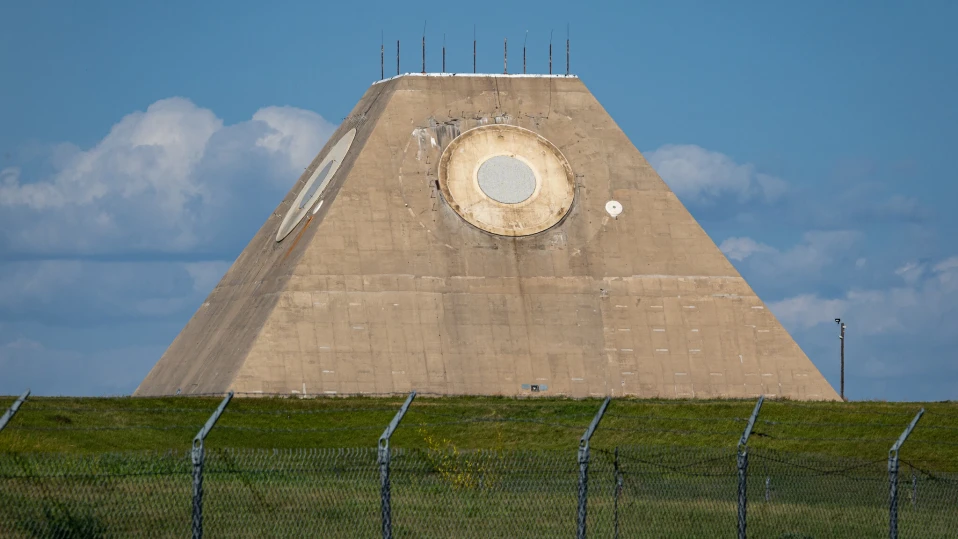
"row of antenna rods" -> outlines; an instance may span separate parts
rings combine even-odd
[[[566,38],[566,75],[570,75],[570,39]],[[424,35],[422,39],[422,73],[426,74],[426,40]],[[506,37],[504,40],[504,74],[508,74],[508,41]],[[396,74],[400,75],[400,40],[396,41]],[[553,45],[550,35],[549,52],[549,75],[553,74]],[[446,73],[446,52],[445,39],[444,37],[442,49],[442,73]],[[476,73],[477,40],[474,37],[473,44],[473,73]],[[384,42],[381,46],[381,79],[385,79],[384,58]],[[526,45],[524,42],[523,49],[523,66],[522,73],[526,74]]]

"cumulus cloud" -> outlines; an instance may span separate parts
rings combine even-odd
[[[202,262],[184,264],[184,268],[193,280],[193,290],[197,292],[207,293],[213,289],[229,268],[232,262],[226,261],[204,261]]]
[[[335,127],[314,112],[288,107],[265,107],[248,120],[228,126],[211,111],[182,98],[170,98],[123,117],[97,144],[85,150],[67,142],[51,145],[31,144],[18,153],[17,164],[0,170],[0,373],[0,393],[18,392],[30,385],[40,394],[114,394],[132,391],[194,311],[226,272],[234,258],[324,144]]]
[[[175,262],[107,262],[88,260],[40,260],[0,264],[0,371],[7,374],[0,378],[0,394],[16,393],[29,385],[39,394],[129,394],[146,374],[181,328],[229,267],[229,261]]]
[[[920,279],[925,274],[925,265],[917,262],[909,262],[896,269],[894,273],[902,278],[907,284],[912,285]]]
[[[256,140],[256,147],[268,149],[272,154],[287,158],[290,170],[303,169],[315,156],[319,149],[323,146],[335,127],[315,112],[291,107],[274,107],[262,108],[253,115],[253,121],[262,122],[271,129]],[[289,185],[290,181],[282,181],[285,186]]]
[[[276,201],[289,189],[335,128],[316,113],[288,107],[268,107],[256,112],[251,120],[228,126],[212,112],[182,98],[170,98],[155,102],[144,111],[127,114],[96,146],[84,151],[68,145],[57,145],[49,151],[49,160],[56,170],[49,177],[27,178],[19,167],[8,167],[0,172],[0,245],[9,253],[97,253],[136,251],[185,252],[213,244],[237,220],[249,221],[250,217],[241,213],[259,196]]]
[[[47,261],[0,264],[0,309],[15,307],[24,302],[29,302],[43,304],[51,301],[57,297],[57,287],[72,287],[80,274],[81,262],[70,260],[64,261]]]
[[[682,200],[694,203],[710,203],[723,196],[731,196],[742,202],[755,199],[772,202],[780,198],[788,189],[788,184],[782,179],[755,171],[755,166],[749,163],[741,164],[721,153],[704,149],[695,145],[666,145],[645,154],[650,163],[669,186]]]
[[[802,294],[793,297],[770,303],[769,307],[782,323],[791,328],[798,328],[807,329],[822,323],[830,322],[845,315],[847,304],[843,299],[831,299],[821,298],[813,294]]]
[[[915,198],[898,195],[892,195],[886,199],[877,201],[865,202],[863,207],[856,211],[856,217],[867,222],[892,222],[923,223],[931,217],[932,212]]]
[[[211,111],[198,108],[186,99],[174,98],[156,102],[145,111],[128,115],[112,128],[109,134],[90,150],[73,155],[64,169],[49,180],[22,184],[17,177],[6,177],[0,192],[0,204],[7,206],[23,206],[36,210],[52,210],[70,206],[86,206],[112,194],[127,200],[149,192],[154,203],[168,215],[175,217],[183,208],[185,200],[200,193],[202,188],[190,177],[190,171],[202,157],[208,139],[224,125]]]
[[[809,329],[819,324],[832,322],[835,317],[855,319],[855,330],[863,335],[878,335],[898,333],[953,336],[958,325],[958,255],[933,264],[927,272],[918,270],[919,265],[907,264],[895,272],[904,280],[903,285],[883,290],[852,290],[839,297],[823,298],[816,294],[802,294],[768,304],[770,308],[789,329]]]
[[[740,262],[746,262],[750,274],[760,278],[773,276],[777,279],[793,276],[812,277],[821,273],[823,269],[841,259],[850,256],[850,252],[862,237],[860,232],[847,230],[836,231],[811,231],[803,234],[802,241],[789,249],[782,251],[748,237],[732,237],[723,241],[719,247],[730,259]],[[855,263],[858,268],[865,263],[856,261]]]
[[[758,242],[748,237],[732,237],[727,239],[719,246],[721,251],[732,260],[741,261],[756,253],[775,253],[777,250],[767,245]]]
[[[118,319],[145,318],[190,313],[222,278],[231,263],[227,261],[179,262],[173,261],[154,261],[32,260],[0,264],[0,318],[26,318],[57,322],[74,320],[76,324],[88,324]]]

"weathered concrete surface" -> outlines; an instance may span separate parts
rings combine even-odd
[[[800,399],[838,399],[837,394],[578,78],[406,76],[373,85],[137,390],[136,395],[223,392],[332,394],[420,392],[467,394],[676,397],[751,397],[762,394]],[[440,152],[463,130],[491,123],[515,124],[544,136],[562,152],[575,173],[576,191],[573,206],[561,223],[539,234],[522,237],[497,236],[468,225],[443,199],[436,180]],[[305,220],[282,242],[274,241],[278,225],[309,176],[341,134],[355,126],[357,138],[325,194],[321,211]],[[604,209],[609,199],[622,202],[623,213],[613,220]],[[548,388],[532,394],[532,384]]]

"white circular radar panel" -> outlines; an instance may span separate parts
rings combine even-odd
[[[318,204],[322,204],[322,194],[334,176],[345,157],[356,135],[356,129],[354,128],[345,133],[331,148],[324,159],[315,169],[292,203],[277,232],[276,241],[282,241],[314,207],[318,210]]]
[[[614,218],[615,218],[622,213],[622,204],[615,200],[611,200],[606,203],[605,208],[608,214]]]
[[[535,132],[517,126],[498,124],[478,127],[465,132],[451,142],[443,152],[439,162],[439,181],[444,198],[459,215],[470,224],[490,233],[508,236],[525,236],[544,231],[561,221],[570,209],[574,198],[574,176],[571,166],[556,146]]]

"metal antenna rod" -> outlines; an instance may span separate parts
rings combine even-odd
[[[476,44],[476,27],[474,24],[474,30],[473,51],[473,72],[475,75],[476,71],[476,49],[477,51]]]
[[[422,73],[425,74],[426,72],[426,54],[425,41],[426,23],[424,20],[424,26],[422,40]]]
[[[567,23],[567,41],[566,46],[567,44],[566,51],[566,75],[568,76],[570,72],[570,41],[569,26]]]
[[[504,74],[508,74],[507,65],[507,38],[504,38]]]
[[[384,78],[384,32],[381,31],[381,80],[385,79]]]
[[[525,38],[523,48],[523,74],[527,74],[526,63],[526,48],[528,35],[528,31],[527,29],[525,36]]]
[[[844,388],[844,383],[845,379],[844,372],[844,355],[845,343],[844,339],[845,335],[846,325],[840,318],[835,318],[835,322],[840,325],[840,396],[844,402],[845,401]]]
[[[442,59],[442,72],[445,73],[446,69],[446,36],[444,32],[443,36]]]
[[[551,76],[552,72],[552,64],[553,42],[553,34],[554,30],[550,30],[549,53],[549,73]]]
[[[397,46],[396,63],[397,71],[396,70],[397,77],[400,73],[400,40],[397,40]]]

